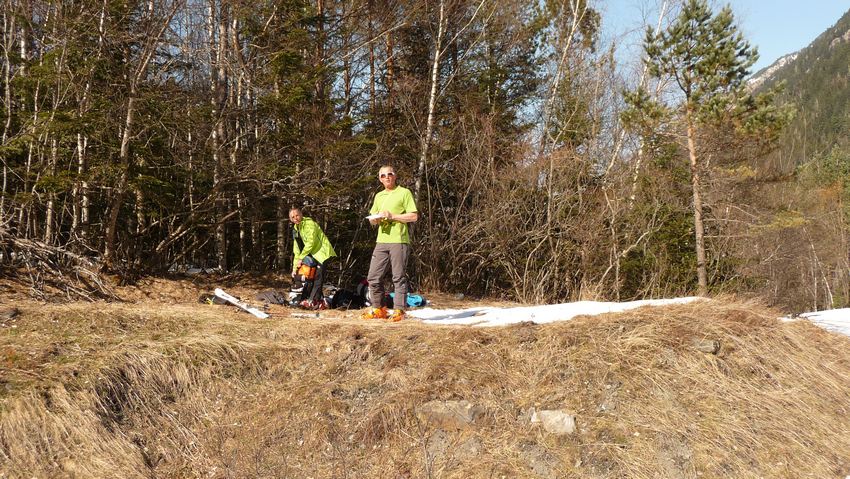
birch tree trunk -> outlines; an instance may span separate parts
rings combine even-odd
[[[437,36],[435,42],[433,59],[431,71],[431,81],[428,106],[428,111],[424,134],[421,141],[421,145],[420,156],[417,171],[415,176],[414,195],[415,200],[418,204],[420,196],[422,183],[426,173],[427,159],[434,127],[434,115],[436,104],[439,79],[439,66],[442,50],[442,42],[444,30],[445,18],[445,0],[440,0],[439,7],[439,14]]]
[[[145,230],[147,224],[144,205],[146,201],[144,191],[141,187],[135,187],[136,228],[135,232],[137,236],[141,236]],[[140,158],[138,166],[141,171],[144,168],[145,164],[144,160]],[[136,178],[141,177],[143,173],[140,171]]]
[[[286,263],[288,254],[287,253],[287,238],[286,234],[287,228],[288,212],[286,207],[284,198],[282,195],[278,195],[277,200],[277,224],[276,261],[278,269],[282,269]]]
[[[53,244],[55,232],[54,228],[56,220],[55,218],[56,214],[55,206],[56,198],[55,192],[50,192],[48,195],[48,199],[46,207],[45,227],[43,241],[49,245]],[[49,165],[48,170],[51,175],[55,175],[58,158],[58,142],[55,136],[51,139],[50,146]]]
[[[36,139],[31,138],[27,141],[28,145],[28,150],[24,192],[28,191],[36,198],[36,190],[37,180],[33,182],[31,188],[28,184],[32,174],[34,156],[40,155]],[[33,212],[33,206],[31,201],[26,207],[26,213],[24,218],[24,207],[22,207],[22,213],[21,230],[26,238],[31,226],[31,237],[38,237],[38,227],[37,216]],[[40,100],[42,91],[42,83],[40,77],[36,82],[35,90],[32,102],[32,117],[31,136],[36,137],[36,126],[40,112]],[[23,29],[20,46],[21,56],[25,64],[30,52],[27,48],[26,37],[26,30]],[[27,72],[22,68],[22,76],[26,76]],[[35,33],[30,31],[34,39]],[[43,37],[40,41],[44,42]]]
[[[236,201],[238,211],[240,266],[244,272],[248,251],[247,239],[248,231],[248,213],[244,210],[247,206],[245,195],[241,182],[237,182]],[[235,138],[232,145],[230,162],[233,170],[238,171],[237,166],[242,140],[245,135],[243,130],[244,124],[238,115],[233,130]],[[235,80],[237,85],[235,89],[231,89],[232,96],[236,97],[230,102],[236,106],[236,111],[242,112],[242,92],[243,84],[241,73]]]
[[[87,170],[86,151],[86,139],[82,134],[78,133],[76,137],[77,171],[78,179],[75,183],[72,193],[72,214],[71,235],[76,236],[80,234],[81,228],[81,224],[84,224],[83,218],[84,214],[83,211],[88,208],[87,182],[81,179]]]
[[[229,102],[239,113],[236,117],[233,127],[234,140],[231,151],[231,164],[234,171],[238,171],[237,165],[242,154],[242,161],[250,161],[250,149],[247,144],[251,123],[250,112],[250,92],[251,88],[250,73],[242,54],[242,46],[238,36],[239,26],[237,18],[233,18],[230,23],[229,34],[229,42],[230,50],[234,59],[233,63],[238,70],[235,74],[236,87],[230,89]],[[249,259],[250,249],[249,240],[252,240],[253,232],[251,225],[254,208],[249,205],[242,182],[237,182],[236,202],[238,210],[240,266],[244,272]]]
[[[8,137],[12,122],[11,67],[9,52],[14,48],[15,16],[11,14],[11,6],[7,5],[3,14],[3,49],[4,109],[6,113],[2,135],[0,139],[0,145],[5,145]],[[5,161],[3,162],[2,183],[2,191],[0,191],[0,226],[6,226],[7,222],[6,217],[6,207],[5,202],[7,194],[8,182],[8,167]]]
[[[317,0],[317,27],[316,50],[316,63],[319,73],[316,78],[316,86],[315,84],[316,98],[318,99],[322,114],[325,115],[325,80],[326,76],[324,72],[325,54],[325,9],[324,0]]]
[[[64,44],[58,48],[59,54],[54,57],[53,66],[56,77],[52,90],[52,104],[48,124],[52,124],[55,119],[55,115],[61,104],[62,72],[64,68],[64,61],[66,50]],[[48,199],[46,206],[45,229],[43,241],[49,245],[53,243],[56,232],[56,209],[57,195],[55,191],[49,191],[47,195]],[[46,134],[45,139],[49,139],[50,147],[50,153],[48,159],[48,174],[54,178],[57,172],[58,156],[58,132],[50,132]],[[60,12],[61,6],[57,5],[53,11],[52,34],[53,38],[58,40],[58,25],[61,20]]]
[[[394,39],[393,41],[394,30],[391,29],[387,31],[385,39],[386,63],[385,84],[387,101],[391,106],[393,103],[393,98],[395,74],[395,66]]]
[[[370,42],[368,47],[369,49],[369,78],[368,82],[369,88],[369,111],[373,118],[376,114],[376,76],[375,53],[375,42]],[[368,4],[367,31],[369,39],[374,38],[374,21],[373,17],[374,13],[372,0]]]
[[[88,169],[88,159],[87,154],[88,136],[78,133],[77,137],[78,179],[75,184],[72,194],[73,202],[73,212],[71,232],[73,236],[80,235],[85,241],[88,237],[89,214],[90,210],[89,185],[85,179]],[[104,28],[106,16],[106,0],[101,7],[98,25],[98,45],[96,59],[101,59],[104,37]],[[89,76],[84,89],[77,116],[81,118],[89,111],[89,101],[91,94],[91,77]]]
[[[21,25],[19,43],[19,53],[21,61],[19,72],[21,76],[26,76],[26,63],[28,59],[26,44],[26,25]],[[20,204],[18,211],[18,226],[19,230],[23,236],[26,236],[25,211],[25,207]],[[27,191],[29,187],[29,169],[32,147],[31,140],[28,144],[27,173],[24,178],[22,191]],[[25,100],[21,97],[20,106],[21,111],[25,109]]]

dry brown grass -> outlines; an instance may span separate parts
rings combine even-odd
[[[280,309],[272,320],[260,321],[227,307],[152,303],[43,305],[21,302],[22,316],[0,330],[2,413],[0,420],[0,477],[452,477],[582,477],[689,478],[693,477],[844,478],[850,468],[850,340],[802,322],[780,323],[775,312],[754,304],[725,300],[578,319],[566,323],[485,329],[426,326],[413,321],[398,324],[366,323],[338,311],[314,321],[292,319]],[[486,422],[463,431],[440,431],[416,418],[415,407],[435,399],[464,399],[487,408]],[[578,433],[565,439],[552,436],[529,424],[527,409],[570,409],[577,414]],[[716,338],[722,345],[717,356],[697,351],[692,341]]]

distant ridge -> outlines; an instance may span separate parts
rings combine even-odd
[[[800,53],[798,51],[783,56],[767,67],[760,70],[754,74],[747,80],[748,86],[752,89],[757,89],[766,81],[771,80],[774,74],[796,59]]]
[[[850,135],[850,39],[850,9],[832,26],[819,35],[811,44],[799,51],[783,56],[771,65],[754,74],[748,81],[750,88],[757,92],[766,90],[784,81],[786,87],[779,100],[795,103],[796,117],[788,128],[783,139],[783,151],[794,164],[800,164],[831,150],[836,145],[846,144]]]

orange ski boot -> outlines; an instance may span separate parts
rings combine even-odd
[[[380,308],[369,308],[368,310],[361,314],[361,319],[367,320],[376,319],[385,319],[389,316],[387,310],[384,306]]]

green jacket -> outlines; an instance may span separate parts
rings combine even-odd
[[[294,273],[299,262],[307,256],[310,255],[323,265],[328,258],[337,256],[332,246],[320,227],[315,221],[308,217],[303,217],[302,221],[298,224],[293,226],[293,249],[294,253],[293,264],[293,271]],[[304,247],[301,249],[295,235],[299,235],[303,242]]]

